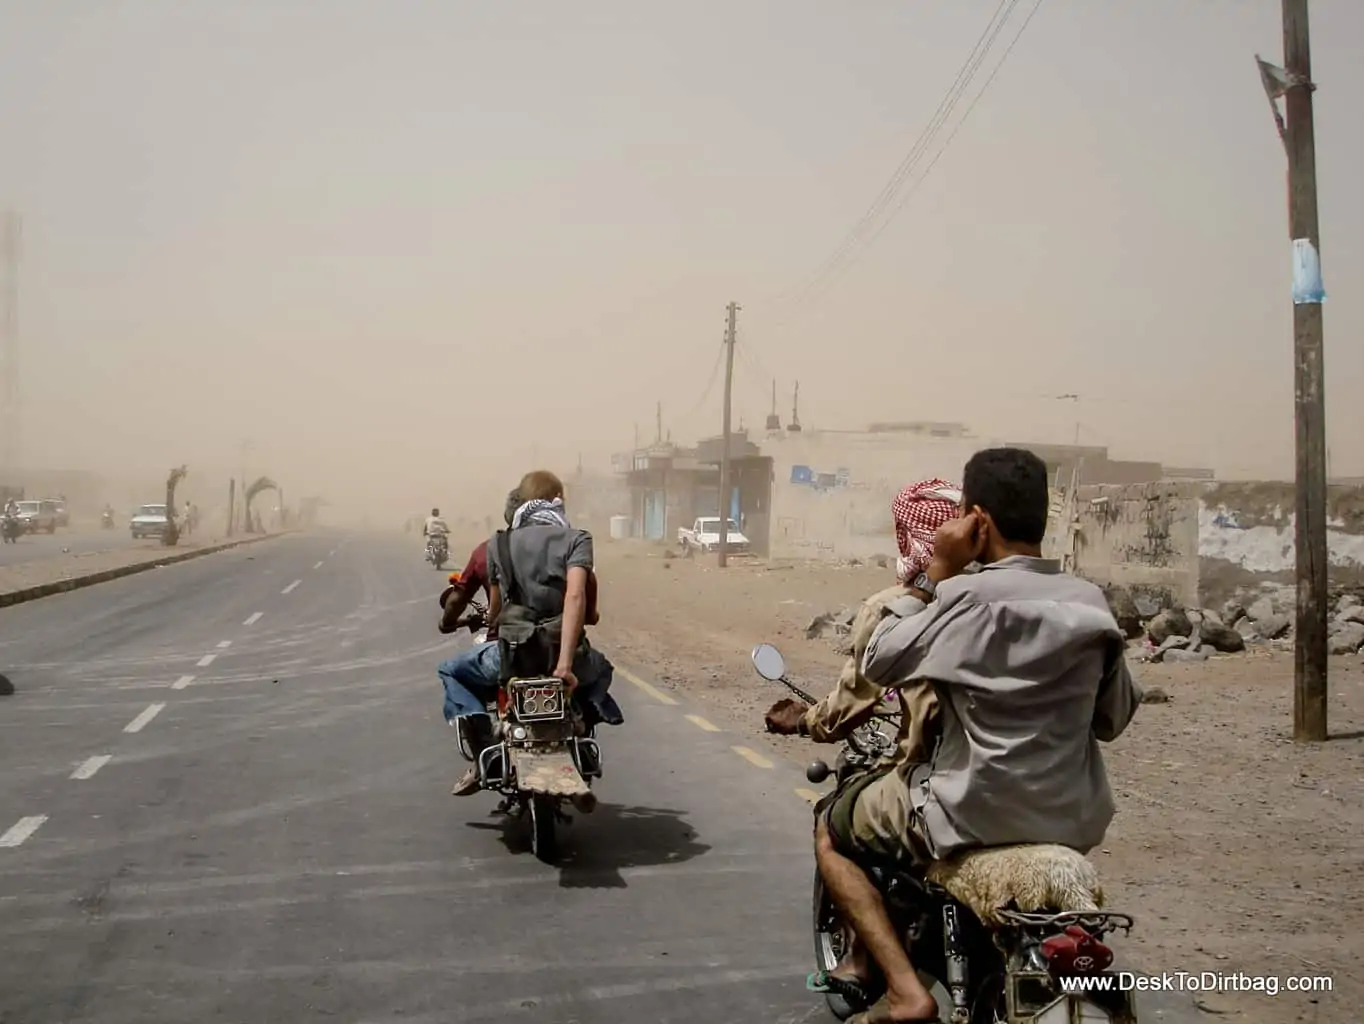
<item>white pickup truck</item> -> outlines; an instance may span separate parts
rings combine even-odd
[[[691,528],[678,528],[678,542],[684,554],[689,554],[698,550],[706,554],[718,549],[720,538],[720,517],[700,517],[695,520]],[[749,550],[749,542],[733,519],[729,519],[727,527],[727,552],[741,554]]]

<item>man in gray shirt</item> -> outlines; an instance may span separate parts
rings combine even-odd
[[[1002,448],[978,452],[964,467],[962,516],[940,528],[929,570],[910,583],[910,595],[891,603],[867,646],[861,669],[868,680],[885,688],[926,680],[938,691],[942,735],[927,764],[909,762],[856,779],[834,798],[816,824],[816,857],[826,887],[887,979],[887,997],[875,1020],[901,1022],[937,1020],[936,1004],[919,979],[862,864],[924,864],[973,847],[1056,842],[1086,853],[1101,841],[1115,809],[1098,744],[1120,736],[1134,715],[1141,696],[1126,667],[1124,639],[1098,586],[1062,573],[1057,562],[1040,558],[1048,511],[1047,470],[1039,458],[1022,449]],[[840,980],[861,981],[870,973],[863,957],[857,956],[834,973]],[[973,560],[984,566],[979,573],[962,574]]]

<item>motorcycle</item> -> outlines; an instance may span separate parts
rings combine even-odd
[[[442,569],[449,559],[448,540],[444,534],[435,534],[428,538],[425,551],[425,559],[437,569]]]
[[[104,511],[101,516],[101,527],[104,529],[111,529],[115,526],[113,513],[109,511]]]
[[[4,543],[17,543],[17,539],[24,534],[26,529],[23,523],[17,516],[5,514],[0,522],[0,536]]]
[[[529,820],[532,853],[543,862],[554,862],[558,849],[557,824],[571,822],[564,804],[584,805],[584,810],[596,803],[590,780],[602,777],[602,758],[593,727],[583,728],[570,694],[565,691],[563,681],[552,677],[512,678],[484,708],[492,719],[493,742],[474,758],[463,717],[455,721],[460,753],[477,767],[480,786],[503,796],[495,812]],[[486,608],[477,604],[468,624],[477,638],[486,636]]]
[[[1119,990],[1117,975],[1110,971],[1114,955],[1103,940],[1113,932],[1129,933],[1135,922],[1130,915],[1102,909],[1102,892],[1094,866],[1078,852],[1054,845],[1021,845],[964,852],[920,870],[877,867],[867,873],[880,893],[925,986],[938,1001],[940,1018],[955,1024],[1137,1024],[1132,995]],[[887,702],[845,740],[832,769],[821,759],[808,765],[806,777],[816,786],[834,775],[835,792],[895,754],[897,740],[887,726],[898,726],[901,715]],[[813,897],[813,929],[816,970],[832,973],[847,953],[850,930],[816,873]],[[782,684],[808,705],[818,702],[787,679],[784,658],[774,646],[762,643],[751,652],[754,666],[761,678]],[[840,1022],[867,1008],[833,992],[826,993],[827,1007]],[[873,1002],[884,993],[883,983],[866,994]],[[1112,979],[1106,991],[1096,983],[1103,974]]]

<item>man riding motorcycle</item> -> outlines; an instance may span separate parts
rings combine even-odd
[[[465,609],[481,588],[489,595],[488,642],[471,647],[437,667],[445,693],[445,715],[452,725],[458,717],[468,717],[470,746],[474,757],[492,741],[492,723],[484,709],[495,697],[501,682],[501,656],[498,638],[498,618],[500,603],[491,578],[488,541],[475,547],[457,585],[450,586],[442,597],[443,614],[439,629],[444,633],[455,632],[465,624]],[[578,703],[589,727],[598,721],[620,725],[624,718],[608,691],[614,668],[601,652],[589,647],[583,662]],[[534,525],[534,518],[521,511],[530,501],[559,502],[558,520],[568,523],[562,515],[562,485],[549,474],[544,474],[548,481],[530,473],[518,488],[509,493],[503,513],[509,529]],[[599,623],[596,574],[589,569],[587,581],[585,626]],[[479,792],[478,770],[470,768],[455,785],[451,795],[464,796]],[[523,492],[531,495],[546,494],[551,497],[523,499]],[[543,566],[531,566],[532,579]]]
[[[1119,737],[1134,715],[1141,696],[1126,667],[1124,637],[1097,586],[1061,572],[1059,562],[1040,558],[1048,511],[1047,472],[1040,458],[1019,448],[980,451],[965,465],[960,515],[938,529],[928,568],[909,583],[909,595],[890,602],[865,647],[860,670],[870,683],[884,688],[925,681],[935,689],[940,736],[927,763],[901,759],[855,778],[820,804],[815,831],[816,861],[826,889],[884,975],[887,995],[869,1010],[850,1019],[858,1024],[899,1024],[938,1020],[936,1002],[922,984],[863,864],[923,865],[971,848],[1054,842],[1086,853],[1101,841],[1115,810],[1098,744]],[[852,961],[834,972],[834,981],[859,990],[868,980],[869,964]],[[980,573],[962,575],[972,561],[982,564]]]

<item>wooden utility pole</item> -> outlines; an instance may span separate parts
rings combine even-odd
[[[1276,68],[1256,58],[1287,155],[1289,223],[1293,258],[1295,405],[1295,541],[1297,593],[1296,612],[1294,701],[1294,739],[1298,742],[1322,742],[1328,738],[1328,556],[1326,510],[1327,492],[1325,437],[1322,289],[1320,267],[1318,209],[1308,9],[1308,0],[1282,0],[1284,68]],[[1279,117],[1276,99],[1284,97],[1284,119]]]
[[[656,403],[656,444],[660,446],[663,442],[662,407],[662,403],[660,401]]]
[[[728,514],[730,506],[730,460],[732,383],[734,354],[736,341],[736,319],[739,306],[732,301],[727,307],[728,317],[724,344],[726,350],[723,407],[722,438],[719,496],[719,526],[718,567],[727,567],[728,529]]]

